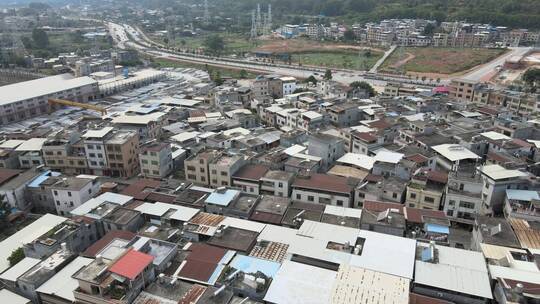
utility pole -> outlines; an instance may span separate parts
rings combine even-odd
[[[205,0],[204,3],[204,10],[203,21],[207,26],[210,22],[210,15],[208,7],[208,0]]]
[[[253,10],[251,15],[251,26],[250,39],[253,40],[257,37],[257,30],[256,21],[255,10]]]

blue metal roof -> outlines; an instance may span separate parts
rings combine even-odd
[[[211,204],[213,204],[223,206],[228,206],[236,196],[239,192],[238,190],[227,189],[224,193],[215,192],[209,195],[205,202]]]
[[[506,193],[507,198],[511,200],[530,201],[534,199],[535,200],[539,200],[540,196],[538,192],[536,191],[526,190],[508,189],[507,188]]]
[[[427,232],[431,232],[443,234],[449,234],[449,227],[441,225],[433,224],[426,224],[426,230]]]
[[[40,186],[40,184],[52,176],[53,177],[58,176],[61,174],[58,172],[56,172],[48,170],[48,171],[43,172],[43,173],[32,180],[32,182],[27,186],[30,187],[35,188]]]
[[[263,273],[269,277],[274,277],[281,265],[280,263],[248,256],[237,255],[232,261],[229,266],[234,268],[240,270],[245,273],[255,273],[259,271]]]

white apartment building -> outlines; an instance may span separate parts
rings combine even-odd
[[[108,134],[113,131],[114,127],[105,127],[98,130],[90,130],[81,136],[84,140],[85,152],[88,163],[88,167],[97,175],[103,175],[103,171],[108,167],[106,154],[105,147],[105,140]]]
[[[63,178],[50,187],[54,201],[57,214],[64,216],[69,216],[70,212],[98,194],[100,190],[100,183],[97,178],[83,177],[66,177],[68,178]]]

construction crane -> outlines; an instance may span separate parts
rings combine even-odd
[[[48,102],[50,106],[59,105],[76,107],[84,109],[93,110],[101,113],[102,116],[107,114],[107,112],[105,108],[98,106],[90,104],[83,103],[66,100],[60,99],[48,99]]]

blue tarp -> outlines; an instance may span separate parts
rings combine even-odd
[[[230,264],[230,266],[236,269],[240,270],[245,273],[255,273],[259,271],[263,273],[269,277],[274,277],[280,267],[280,263],[248,256],[237,255]]]

